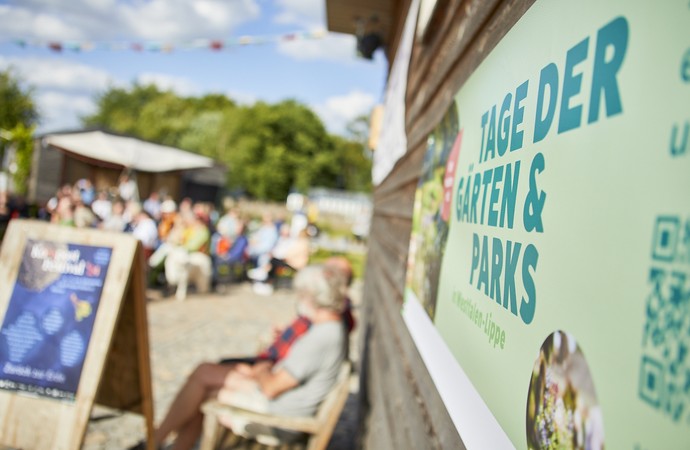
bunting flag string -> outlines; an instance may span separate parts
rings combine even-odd
[[[47,48],[55,52],[69,51],[76,52],[86,52],[99,50],[104,51],[124,51],[129,50],[137,52],[162,52],[167,53],[179,50],[184,51],[206,49],[213,51],[220,51],[240,46],[257,45],[285,42],[322,39],[328,35],[327,31],[323,30],[298,32],[267,36],[242,36],[226,39],[197,39],[179,42],[157,41],[97,41],[79,40],[59,41],[55,40],[17,39],[11,41],[18,46],[24,48]]]

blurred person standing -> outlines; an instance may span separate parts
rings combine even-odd
[[[80,197],[76,197],[78,198],[73,199],[74,205],[73,215],[74,221],[74,225],[78,228],[91,228],[97,225],[99,221],[97,217],[92,211],[90,207],[83,203]]]
[[[216,230],[219,235],[227,239],[231,243],[234,241],[238,226],[239,215],[235,207],[234,202],[231,198],[226,198],[223,203],[224,213],[219,219],[216,225]]]
[[[138,211],[132,211],[135,212],[132,223],[133,228],[132,233],[142,244],[144,252],[145,258],[147,261],[153,253],[158,243],[158,231],[155,222],[148,212],[139,206]]]
[[[71,194],[65,195],[63,194],[58,200],[56,207],[51,217],[51,223],[67,226],[75,226],[74,215],[74,203]]]
[[[168,197],[161,204],[160,212],[161,214],[160,220],[158,224],[158,228],[159,238],[162,243],[168,240],[168,236],[175,225],[177,214],[177,206],[174,200]]]
[[[72,196],[72,186],[69,184],[65,184],[56,191],[55,195],[48,200],[45,207],[48,214],[51,218],[55,214],[56,214],[59,202],[60,199],[65,196]]]
[[[277,229],[274,223],[270,212],[264,212],[262,215],[262,221],[260,227],[250,236],[249,241],[248,255],[255,267],[261,267],[267,264],[270,260],[270,254],[277,242],[279,237]]]
[[[161,218],[161,203],[159,193],[156,191],[152,191],[144,202],[143,204],[143,208],[149,215],[154,221],[159,222]]]
[[[293,273],[307,266],[310,256],[311,251],[310,240],[308,235],[306,229],[302,229],[296,236],[290,236],[290,224],[284,223],[280,229],[280,236],[276,244],[270,253],[270,259],[264,264],[248,271],[248,277],[256,282],[253,286],[254,292],[261,295],[268,295],[272,294],[274,287],[273,283],[276,281],[281,272]]]
[[[98,193],[96,198],[91,205],[92,211],[98,216],[101,221],[106,221],[110,216],[112,212],[112,203],[108,197],[107,191],[101,189]]]
[[[185,214],[189,212],[193,212],[193,203],[191,199],[192,198],[186,197],[180,201],[179,206],[179,213],[181,214]]]
[[[127,224],[123,216],[125,207],[124,202],[118,198],[112,204],[111,212],[108,218],[102,221],[98,228],[109,231],[124,232]]]
[[[138,184],[137,186],[136,180],[131,177],[131,172],[127,169],[120,177],[118,185],[118,193],[119,197],[123,199],[126,203],[130,201],[138,201],[139,199]]]
[[[96,194],[95,189],[91,181],[87,178],[82,178],[75,183],[75,188],[78,192],[81,200],[83,204],[90,207],[95,199]]]

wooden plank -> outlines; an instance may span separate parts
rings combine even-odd
[[[370,358],[372,369],[369,383],[370,401],[379,408],[377,412],[379,424],[384,429],[377,431],[384,434],[389,443],[385,448],[412,448],[405,445],[406,428],[412,427],[416,429],[416,424],[400,423],[397,411],[401,410],[399,393],[392,388],[392,379],[400,376],[400,372],[391,367],[398,362],[394,352],[387,351],[386,343],[391,341],[391,336],[385,334],[375,320],[372,324],[372,342]]]
[[[390,269],[384,272],[378,271],[374,272],[370,272],[372,276],[383,277],[387,278],[391,277],[398,281],[404,280],[404,277],[406,261],[398,264],[394,264],[390,263],[391,267]],[[386,295],[394,297],[398,302],[402,303],[402,291],[395,290],[390,292]],[[380,258],[374,258],[377,260],[386,261],[390,261],[384,256]],[[373,258],[376,254],[371,252],[370,257]]]
[[[131,302],[134,306],[136,329],[136,353],[138,366],[139,388],[141,399],[141,411],[144,417],[147,433],[147,450],[155,450],[154,437],[154,414],[153,391],[152,372],[150,362],[147,310],[146,288],[147,282],[146,278],[147,268],[146,260],[142,245],[138,243],[132,271],[130,294]]]
[[[413,152],[409,150],[411,148],[408,144],[408,150],[396,163],[391,171],[387,176],[376,188],[375,195],[382,197],[392,193],[395,194],[400,186],[415,182],[421,174],[423,158],[426,145],[418,145],[418,149]]]
[[[393,26],[390,31],[385,49],[386,55],[388,61],[394,61],[400,42],[402,36],[402,32],[410,6],[411,0],[402,0],[398,1],[391,1],[393,12],[392,16],[394,17]]]
[[[146,425],[147,442],[152,444],[154,427],[153,392],[149,349],[148,326],[146,307],[146,269],[142,245],[138,243],[130,278],[119,316],[117,320],[110,349],[96,397],[95,403],[117,409],[142,414]],[[137,385],[140,389],[131,389]]]
[[[373,401],[369,408],[367,420],[360,430],[363,449],[391,449],[395,448],[390,441],[390,429],[384,426],[383,403],[380,401]]]
[[[387,249],[394,257],[388,262],[393,263],[403,263],[406,259],[409,245],[411,222],[408,221],[398,220],[378,217],[372,223],[372,231],[381,233],[380,237],[372,244],[376,245],[380,245]]]
[[[399,306],[383,296],[391,286],[382,279],[378,293],[380,301],[375,305],[375,315],[375,331],[381,335],[375,341],[380,347],[381,355],[386,355],[378,359],[381,368],[377,371],[381,378],[378,383],[385,383],[385,392],[387,412],[395,425],[391,432],[400,434],[402,439],[395,448],[433,449],[438,448],[435,444],[433,436],[428,433],[432,426],[429,422],[425,409],[426,405],[420,402],[414,387],[416,380],[412,379],[407,367],[410,363],[400,356],[400,333],[405,330],[394,326],[394,322],[384,312],[388,306],[398,310],[397,316],[399,316]],[[405,410],[405,415],[399,412]]]
[[[251,422],[258,423],[265,425],[305,432],[314,434],[319,431],[320,423],[313,417],[299,417],[275,416],[234,407],[215,401],[211,401],[203,404],[203,414],[213,417],[224,415],[241,417]]]
[[[398,220],[399,221],[412,222],[414,206],[414,201],[416,190],[416,184],[414,184],[405,189],[400,192],[398,197],[391,198],[384,202],[375,202],[375,215],[382,218],[392,221]]]
[[[377,270],[370,275],[375,282],[374,289],[368,288],[366,292],[376,292],[370,299],[367,295],[367,304],[372,304],[372,321],[376,330],[381,333],[373,333],[370,340],[372,347],[370,361],[371,384],[368,390],[376,390],[385,385],[386,397],[395,397],[402,394],[393,391],[394,374],[406,374],[405,383],[414,393],[413,398],[418,399],[419,406],[424,408],[424,426],[416,425],[409,425],[418,434],[429,438],[428,434],[431,429],[440,448],[464,448],[461,440],[457,433],[414,344],[405,326],[400,313],[400,304],[402,300],[402,288],[404,284],[404,273],[392,270],[393,266],[385,261],[390,255],[385,255],[376,243],[371,249],[368,259]],[[386,370],[387,366],[381,364],[381,358],[389,358],[390,355],[399,355],[391,360],[405,365],[396,368],[390,373]],[[390,342],[395,342],[396,346],[387,348],[377,351],[379,340]],[[386,405],[387,409],[401,408],[401,405]],[[378,373],[386,371],[380,378]],[[406,405],[404,410],[408,411],[410,406]]]
[[[451,448],[464,449],[464,445],[454,426],[439,394],[408,331],[397,306],[393,307],[390,302],[381,301],[376,304],[380,309],[379,316],[384,317],[391,322],[391,327],[400,331],[396,334],[399,346],[397,354],[401,356],[401,360],[406,362],[405,369],[408,373],[409,378],[415,381],[409,385],[414,388],[416,394],[420,399],[420,403],[424,405],[428,420],[434,435],[445,443],[439,448]],[[389,285],[384,289],[390,289]]]
[[[455,62],[460,59],[462,55],[476,36],[501,0],[473,0],[467,1],[453,0],[448,8],[447,19],[444,23],[445,27],[438,31],[432,45],[419,46],[419,53],[411,66],[412,70],[409,77],[408,92],[418,93],[411,100],[408,110],[410,120],[414,121],[425,107],[431,93],[437,90],[449,76],[451,70]]]
[[[373,287],[375,293],[382,295],[391,302],[400,306],[403,299],[403,290],[402,288],[404,279],[403,272],[392,270],[393,265],[387,265],[387,270],[379,270],[375,273],[377,277],[377,282]],[[373,251],[369,256],[375,264],[379,265],[384,264],[390,256],[385,255],[380,252]],[[373,319],[376,320],[376,315],[379,311],[372,308]],[[374,296],[376,304],[383,301]]]
[[[392,201],[398,203],[402,200],[407,204],[412,205],[414,201],[414,193],[417,187],[420,174],[418,169],[418,171],[403,179],[395,180],[395,186],[392,186],[393,181],[392,181],[384,186],[378,187],[374,194],[374,207],[386,205]]]
[[[417,91],[419,99],[412,102],[408,119],[408,149],[413,148],[422,142],[440,121],[457,92],[477,67],[502,38],[527,10],[533,4],[534,0],[509,0],[500,4],[500,8],[493,12],[486,23],[482,23],[481,28],[465,50],[457,49],[456,54],[457,58],[450,57],[448,63],[453,65],[444,77],[425,81],[430,85],[429,89]],[[477,17],[482,17],[479,11]]]
[[[462,0],[437,0],[433,14],[423,36],[416,36],[410,59],[410,69],[408,76],[406,103],[406,115],[408,120],[412,102],[419,90],[425,88],[425,80],[428,75],[427,69],[438,56],[452,31],[452,26],[460,12]]]
[[[370,448],[386,448],[390,449],[407,448],[412,448],[406,446],[404,440],[404,434],[403,429],[409,425],[395,422],[395,411],[398,406],[393,403],[395,398],[389,387],[390,380],[385,376],[391,376],[393,370],[387,370],[383,367],[376,367],[372,372],[370,383],[370,402],[374,405],[372,408],[376,415],[375,420],[369,420],[369,424],[375,424],[376,430],[368,430],[370,434],[374,434],[379,437],[380,443]],[[380,336],[373,341],[371,358],[373,365],[375,360],[384,361],[392,357],[381,348]]]
[[[403,234],[409,234],[411,226],[411,220],[410,220],[399,215],[387,215],[383,214],[374,216],[372,222],[372,227],[376,221],[376,226],[381,226],[386,227],[382,231],[386,228],[389,229],[389,234],[394,234],[394,238],[400,239]]]
[[[137,248],[131,275],[127,288],[120,315],[117,321],[111,346],[95,402],[102,405],[121,410],[136,412],[143,415],[147,432],[147,442],[151,450],[153,450],[154,412],[149,346],[145,286],[145,263],[143,251],[139,243]],[[139,385],[139,389],[131,388]]]
[[[202,430],[202,437],[199,444],[199,450],[214,450],[214,448],[223,434],[223,428],[215,417],[208,416],[204,416]]]
[[[405,274],[404,270],[396,271],[393,265],[385,261],[393,257],[389,254],[384,254],[380,246],[374,244],[370,251],[368,261],[378,270],[373,273],[371,278],[376,280],[376,290],[380,295],[374,299],[364,299],[379,308],[371,312],[378,320],[379,316],[392,317],[396,322],[397,333],[386,333],[386,339],[391,339],[392,335],[396,335],[400,343],[400,348],[392,354],[401,355],[402,359],[409,361],[409,370],[411,374],[411,383],[415,381],[422,402],[428,409],[428,413],[431,418],[431,423],[441,424],[446,423],[447,427],[439,426],[435,432],[444,443],[450,442],[453,446],[447,447],[445,443],[441,448],[461,448],[461,442],[436,389],[406,328],[400,314],[399,306],[402,301]],[[393,302],[397,305],[394,309],[390,306]],[[368,288],[365,292],[372,292],[372,288]],[[376,341],[376,337],[371,340]]]
[[[397,252],[395,251],[397,244],[395,237],[385,233],[385,231],[388,227],[386,221],[380,220],[374,220],[371,225],[372,232],[380,236],[376,239],[370,242],[369,245],[374,247],[372,249],[378,248],[382,253],[395,255]],[[375,252],[371,251],[368,257],[371,257]],[[386,261],[392,264],[393,261]]]
[[[331,439],[337,423],[341,415],[349,394],[349,390],[351,370],[351,364],[348,362],[344,364],[340,374],[338,384],[334,389],[334,394],[330,396],[324,401],[317,414],[317,418],[321,425],[319,431],[312,438],[308,444],[307,450],[324,450]]]
[[[379,381],[378,376],[380,372],[377,362],[390,357],[379,350],[378,339],[385,338],[375,333],[374,316],[374,309],[377,297],[374,293],[378,288],[380,267],[374,264],[373,258],[367,257],[367,273],[372,275],[366,277],[364,283],[365,296],[371,299],[370,301],[364,300],[361,310],[362,321],[360,322],[362,339],[361,344],[362,353],[360,357],[360,410],[366,413],[366,417],[362,417],[360,431],[363,448],[380,449],[389,449],[396,448],[391,440],[393,425],[388,423],[388,415],[386,415],[387,402],[385,401],[384,394],[386,384]],[[370,246],[369,254],[375,251]]]
[[[133,301],[124,301],[116,324],[112,342],[108,353],[101,383],[95,399],[95,403],[112,408],[140,413],[142,412],[142,399],[139,391],[131,388],[140,384],[140,378],[137,364],[132,367],[132,363],[137,361],[130,356],[137,354],[136,317],[136,308]],[[127,284],[125,299],[131,299],[133,284],[131,280]]]

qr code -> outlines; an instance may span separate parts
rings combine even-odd
[[[690,359],[687,355],[690,351],[690,217],[683,220],[677,216],[659,216],[656,221],[652,243],[651,262],[648,277],[648,291],[645,308],[646,317],[643,338],[639,385],[639,397],[648,404],[678,422],[683,421],[690,426]]]

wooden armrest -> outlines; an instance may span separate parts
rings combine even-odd
[[[291,430],[300,431],[313,434],[319,430],[320,423],[313,417],[302,417],[280,416],[256,412],[236,407],[221,403],[216,400],[205,402],[201,410],[206,414],[211,414],[216,416],[227,415],[244,418],[258,424]]]
[[[325,449],[331,436],[349,394],[349,383],[351,371],[351,365],[350,361],[345,361],[340,370],[336,384],[319,407],[315,415],[306,417],[280,416],[252,411],[222,403],[216,400],[211,400],[204,403],[201,409],[205,415],[204,424],[204,434],[201,447],[202,450],[211,450],[218,437],[218,417],[226,415],[245,419],[254,423],[282,429],[305,432],[311,434],[308,450],[321,450]]]

